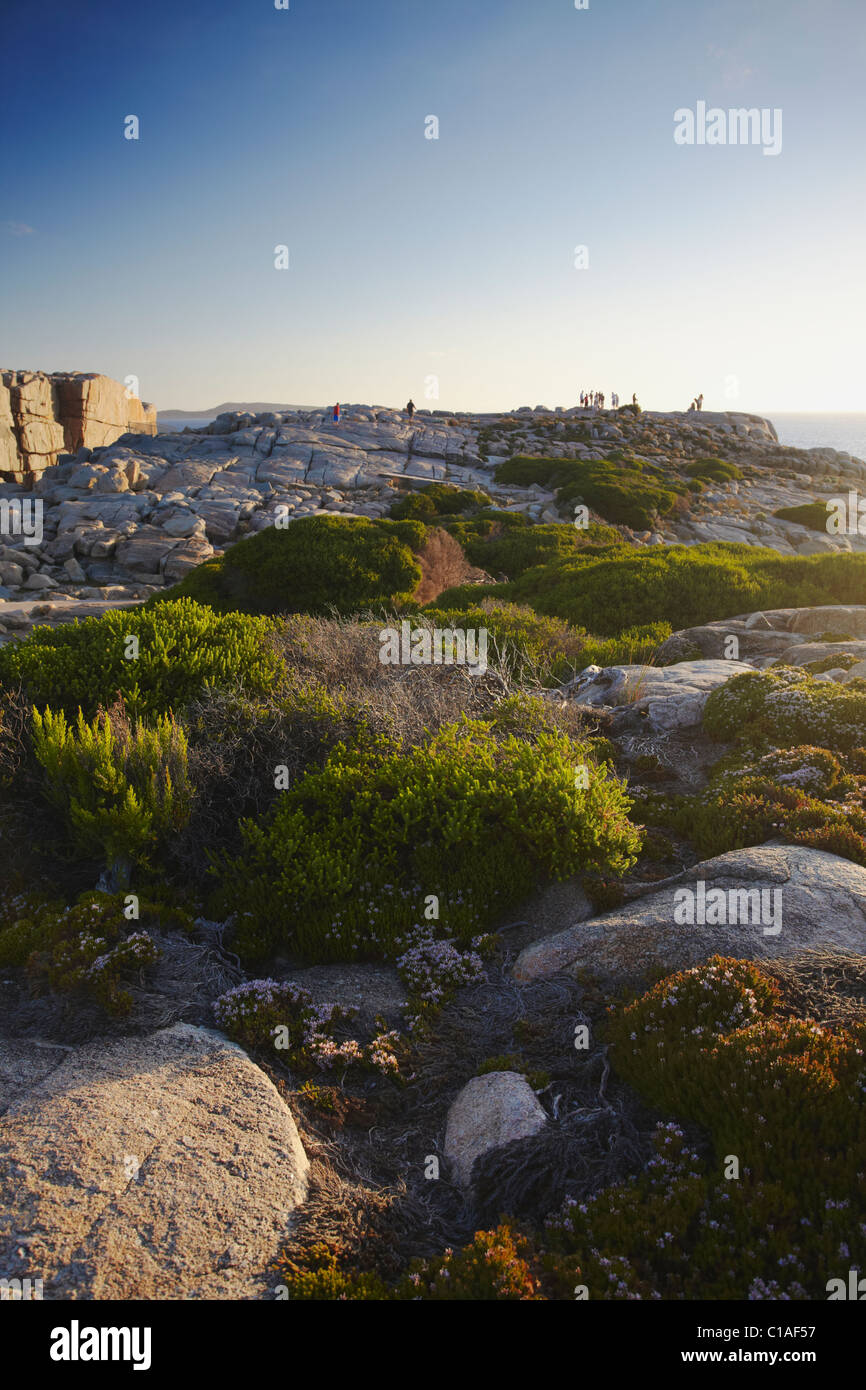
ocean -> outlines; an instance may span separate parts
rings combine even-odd
[[[766,414],[776,428],[780,443],[800,448],[829,447],[846,452],[861,460],[866,460],[866,412],[854,413],[794,413]]]
[[[194,429],[202,427],[212,422],[215,417],[209,416],[183,418],[158,419],[158,429],[160,433],[178,432],[187,427]]]

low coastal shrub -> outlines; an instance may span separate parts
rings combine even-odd
[[[244,850],[237,859],[218,862],[221,907],[236,913],[235,947],[243,956],[258,958],[287,941],[309,960],[396,958],[403,942],[424,919],[441,921],[440,933],[466,946],[508,904],[528,891],[541,877],[564,877],[582,870],[622,871],[636,859],[640,835],[628,819],[629,799],[607,767],[591,764],[588,751],[560,733],[543,731],[530,743],[481,721],[465,719],[441,730],[426,744],[401,753],[382,739],[378,748],[337,748],[321,771],[311,772],[280,797],[273,813],[261,823],[243,823]],[[576,787],[575,767],[585,762],[589,769],[588,788]]]
[[[490,938],[472,938],[469,950],[460,950],[454,942],[437,936],[434,922],[425,922],[413,930],[403,943],[395,966],[408,989],[408,1019],[410,1030],[424,1017],[437,1011],[461,987],[482,982],[486,977],[483,954],[490,946]]]
[[[504,666],[516,680],[548,687],[564,682],[590,665],[651,664],[659,647],[671,634],[670,624],[662,622],[626,629],[615,637],[597,638],[561,619],[536,613],[529,605],[483,599],[480,605],[472,606],[478,592],[474,585],[449,590],[424,610],[424,616],[440,628],[486,628],[492,645]],[[447,608],[441,606],[444,600],[455,605]]]
[[[809,529],[820,532],[827,533],[828,511],[826,504],[817,501],[778,509],[773,514],[776,518],[796,523]]]
[[[434,521],[439,517],[451,516],[476,510],[489,505],[490,499],[487,494],[473,490],[463,490],[449,484],[434,482],[394,502],[389,509],[389,516],[396,520],[415,519],[423,522]]]
[[[155,715],[179,709],[191,698],[208,687],[239,683],[259,693],[272,688],[281,667],[268,642],[274,626],[266,620],[232,613],[221,616],[187,598],[152,607],[110,611],[103,616],[52,628],[40,627],[20,641],[0,647],[0,686],[11,690],[21,685],[30,703],[64,712],[73,719],[80,707],[88,717],[122,696],[130,716]]]
[[[510,580],[539,565],[547,564],[589,548],[596,549],[622,545],[624,539],[615,528],[593,523],[584,528],[554,524],[522,525],[506,524],[486,518],[447,523],[446,528],[459,541],[471,563],[494,576],[503,575]]]
[[[446,1249],[440,1257],[414,1260],[408,1272],[395,1284],[389,1285],[375,1273],[354,1273],[341,1267],[338,1252],[326,1246],[316,1248],[304,1263],[285,1259],[277,1266],[289,1300],[301,1301],[336,1300],[363,1301],[536,1301],[541,1298],[539,1277],[530,1267],[527,1238],[507,1224],[503,1224],[491,1231],[479,1231],[463,1250]]]
[[[708,458],[704,457],[693,460],[686,464],[684,471],[689,478],[708,480],[721,483],[741,479],[743,475],[741,470],[734,464],[728,461],[717,458]]]
[[[399,521],[328,516],[299,518],[284,528],[272,526],[240,541],[220,556],[192,570],[169,592],[171,598],[187,596],[220,612],[236,611],[269,615],[291,612],[322,614],[332,611],[350,613],[407,602],[417,587],[422,573],[417,557],[425,542],[426,528],[417,520]],[[150,602],[162,603],[160,595]]]
[[[70,726],[63,712],[33,710],[33,752],[45,775],[45,796],[62,815],[74,853],[103,858],[118,886],[127,885],[134,866],[147,863],[153,853],[184,824],[189,814],[189,787],[187,771],[187,740],[182,728],[171,716],[159,716],[152,727],[128,719],[121,702],[87,722],[80,710],[75,724]]]
[[[157,961],[161,952],[152,934],[155,927],[189,928],[181,913],[165,913],[159,906],[141,900],[135,922],[128,920],[128,903],[124,896],[95,892],[82,895],[73,906],[32,893],[3,896],[0,900],[0,968],[26,967],[32,993],[78,993],[100,1004],[110,1016],[124,1016],[133,1004],[127,985]]]
[[[649,815],[687,837],[703,859],[732,850],[766,842],[770,837],[781,836],[790,841],[831,852],[866,866],[866,777],[845,768],[843,758],[824,748],[805,745],[788,749],[775,749],[765,754],[723,760],[711,776],[707,787],[697,796],[668,801],[659,797],[647,809]]]
[[[539,616],[529,607],[510,604],[497,605],[487,600],[481,607],[444,609],[437,603],[424,609],[424,617],[439,629],[487,630],[489,649],[495,649],[501,663],[517,681],[550,685],[564,680],[590,662],[583,657],[589,635],[559,619]]]
[[[638,625],[666,621],[676,630],[759,609],[860,603],[866,587],[866,554],[836,554],[789,558],[770,550],[732,543],[715,542],[688,547],[662,546],[637,551],[623,547],[617,551],[586,551],[527,570],[513,582],[475,587],[472,603],[487,599],[530,605],[538,613],[559,617],[604,637]],[[459,606],[466,589],[445,591],[436,601],[443,607]]]
[[[862,745],[866,723],[866,682],[854,681],[845,686],[832,681],[818,681],[801,667],[775,667],[769,670],[739,675],[710,693],[704,708],[703,725],[710,735],[721,740],[747,739],[756,744],[771,743],[778,746],[815,745],[835,751],[848,751]]]
[[[688,491],[682,484],[670,479],[652,465],[621,454],[601,460],[573,460],[536,458],[517,455],[498,466],[495,476],[497,483],[527,487],[535,484],[556,490],[558,506],[563,513],[573,514],[575,504],[582,503],[608,521],[623,524],[638,530],[652,529],[656,517],[666,515],[676,508],[679,497]]]
[[[716,956],[703,966],[669,975],[633,1001],[611,1007],[606,1036],[613,1068],[660,1117],[652,1135],[652,1157],[635,1175],[583,1197],[572,1196],[535,1231],[516,1231],[512,1216],[493,1232],[479,1232],[460,1254],[414,1264],[397,1282],[345,1270],[336,1250],[319,1248],[302,1263],[282,1262],[290,1298],[441,1298],[458,1272],[475,1284],[479,1253],[486,1267],[505,1254],[512,1277],[483,1285],[487,1292],[473,1297],[615,1300],[714,1299],[756,1301],[826,1299],[830,1279],[842,1279],[866,1261],[866,1061],[866,1024],[829,1029],[809,1019],[786,1015],[780,986],[763,967]]]

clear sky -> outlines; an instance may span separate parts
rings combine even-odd
[[[142,396],[161,407],[206,408],[224,399],[322,403],[333,400],[483,410],[574,404],[582,387],[637,395],[646,408],[683,408],[700,391],[706,407],[754,410],[863,410],[866,4],[861,0],[595,0],[583,11],[570,0],[294,0],[282,11],[270,0],[51,0],[4,2],[0,59],[0,365],[138,376]],[[782,152],[768,157],[759,145],[676,145],[674,111],[698,104],[782,110]],[[128,114],[140,118],[140,140],[123,138]],[[290,269],[275,269],[274,247],[288,245]],[[425,139],[425,119],[439,119],[439,140]],[[575,247],[588,247],[589,267],[575,269]]]

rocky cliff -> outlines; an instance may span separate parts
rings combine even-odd
[[[61,453],[75,454],[80,448],[105,447],[129,431],[151,436],[156,434],[156,408],[129,394],[125,387],[112,379],[93,373],[48,373],[3,369],[0,373],[0,475],[17,482],[26,482],[56,464]]]
[[[0,540],[0,597],[5,625],[12,605],[31,600],[129,601],[170,584],[242,536],[274,525],[278,515],[383,517],[402,494],[436,480],[484,491],[499,510],[523,513],[529,522],[570,524],[551,489],[496,481],[497,467],[515,454],[587,461],[604,459],[622,449],[661,474],[682,481],[691,462],[706,456],[734,461],[742,476],[690,493],[687,507],[655,519],[655,529],[616,528],[624,541],[638,548],[729,541],[769,548],[787,556],[866,550],[866,534],[829,535],[775,514],[804,502],[842,495],[866,485],[866,463],[831,449],[800,450],[779,444],[771,422],[746,413],[644,413],[533,409],[490,415],[419,411],[411,423],[402,411],[347,405],[338,427],[327,410],[224,414],[201,430],[157,434],[151,412],[141,425],[110,424],[110,388],[123,398],[123,387],[100,377],[41,377],[7,387],[7,411],[24,418],[21,402],[50,402],[55,392],[57,415],[26,414],[28,442],[42,446],[21,483],[0,483],[0,506],[40,507],[40,537],[26,544],[16,532]],[[75,457],[50,467],[51,449],[75,449]],[[124,398],[122,409],[152,411]],[[110,434],[113,443],[87,443]]]

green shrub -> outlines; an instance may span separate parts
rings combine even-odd
[[[864,1106],[863,1030],[834,1034],[805,1019],[777,1018],[779,991],[758,966],[716,957],[705,966],[668,977],[635,1002],[613,1012],[608,1035],[615,1069],[654,1106],[703,1128],[712,1150],[703,1162],[675,1122],[658,1129],[655,1156],[640,1175],[581,1202],[571,1199],[547,1225],[544,1264],[557,1296],[566,1298],[578,1278],[589,1287],[590,1297],[619,1298],[785,1299],[826,1298],[826,1282],[866,1258],[866,1209],[860,1196],[866,1163],[866,1110]]]
[[[708,786],[697,797],[685,797],[662,813],[662,818],[690,839],[701,857],[710,857],[738,848],[763,843],[772,836],[781,835],[793,842],[825,849],[866,865],[866,814],[863,809],[866,779],[845,771],[839,758],[825,747],[801,746],[783,750],[775,749],[762,756],[737,760],[725,759],[713,773]]]
[[[103,616],[53,628],[39,627],[23,640],[0,647],[0,686],[11,688],[21,683],[29,700],[39,706],[49,705],[73,718],[80,707],[89,716],[121,695],[131,716],[160,714],[177,708],[209,686],[242,684],[255,693],[272,689],[281,665],[267,643],[274,624],[234,613],[222,617],[186,598],[154,607],[112,611]]]
[[[803,669],[814,675],[837,669],[848,670],[860,660],[858,656],[848,653],[841,652],[839,655],[834,654],[812,662],[803,663]]]
[[[828,511],[826,504],[817,501],[813,502],[779,509],[773,512],[774,517],[799,524],[804,527],[820,532],[827,533]]]
[[[791,1182],[792,1190],[820,1199],[847,1193],[845,1181],[866,1158],[866,1112],[861,1101],[864,1070],[862,1041],[856,1032],[832,1032],[806,1020],[777,1017],[779,990],[762,969],[750,963],[714,957],[708,964],[667,977],[632,1004],[612,1013],[610,1036],[613,1061],[619,1073],[658,1109],[701,1124],[711,1136],[717,1154],[740,1154],[753,1178]],[[801,1163],[805,1152],[813,1156],[809,1164]]]
[[[189,814],[186,736],[171,716],[160,716],[152,729],[129,721],[120,705],[88,722],[80,712],[73,729],[63,713],[33,711],[33,748],[46,777],[46,796],[64,817],[74,849],[85,856],[102,856],[119,886],[127,885],[133,865],[147,862],[151,853],[182,826]]]
[[[424,616],[440,629],[465,628],[478,630],[487,629],[489,645],[515,679],[521,681],[537,680],[546,686],[563,681],[590,662],[591,658],[583,658],[589,637],[586,633],[559,619],[539,616],[530,608],[507,604],[497,605],[488,602],[477,608],[459,609],[444,609],[436,599],[435,605],[424,608]]]
[[[866,1132],[864,1026],[832,1032],[807,1019],[784,1017],[779,987],[765,971],[751,963],[715,957],[703,966],[666,977],[641,997],[611,1010],[607,1036],[613,1068],[656,1110],[679,1117],[656,1124],[650,1159],[634,1176],[583,1197],[570,1196],[537,1232],[517,1234],[510,1224],[479,1234],[462,1252],[420,1262],[394,1285],[370,1273],[348,1273],[337,1250],[319,1247],[302,1263],[282,1263],[290,1297],[305,1299],[548,1298],[571,1301],[583,1291],[590,1300],[825,1300],[830,1278],[843,1278],[866,1261]],[[695,1137],[688,1141],[680,1120],[688,1122]]]
[[[538,614],[528,605],[486,598],[478,605],[479,593],[501,592],[469,585],[448,589],[422,611],[438,627],[487,627],[490,640],[507,667],[518,680],[536,680],[545,685],[556,685],[590,665],[651,664],[659,647],[672,634],[669,622],[657,622],[624,629],[617,636],[602,638],[590,636],[585,630],[555,617]]]
[[[476,510],[489,504],[490,500],[487,494],[472,490],[462,490],[449,484],[434,482],[394,502],[389,510],[390,517],[397,520],[410,519],[425,521],[442,516],[449,516]]]
[[[539,564],[547,564],[590,547],[596,548],[622,544],[622,537],[615,529],[594,523],[585,528],[556,524],[530,525],[523,527],[491,525],[491,530],[481,536],[471,522],[452,524],[447,527],[461,543],[471,563],[492,574],[503,574],[512,580]]]
[[[408,601],[422,578],[416,554],[423,547],[427,531],[420,522],[326,516],[301,518],[284,528],[270,527],[238,542],[219,557],[192,570],[170,593],[172,598],[186,595],[221,612],[232,610],[262,614],[290,612],[325,614],[332,609],[345,614]]]
[[[504,907],[530,890],[540,876],[563,877],[590,868],[618,872],[635,861],[640,835],[627,819],[628,798],[606,768],[590,765],[589,788],[576,790],[575,767],[586,760],[583,749],[560,734],[542,732],[532,744],[510,735],[498,738],[489,724],[465,719],[405,754],[388,748],[336,749],[321,772],[310,773],[280,798],[272,815],[261,824],[243,823],[244,853],[236,860],[221,861],[221,904],[238,915],[235,937],[239,952],[257,959],[287,940],[309,960],[396,957],[421,921],[431,894],[438,898],[440,932],[466,945]]]
[[[665,515],[675,508],[679,494],[688,490],[676,481],[666,481],[663,474],[652,466],[620,455],[598,460],[556,460],[517,456],[500,464],[495,476],[498,483],[529,486],[534,483],[557,490],[557,503],[561,511],[573,514],[574,504],[583,503],[609,521],[626,525],[638,530],[652,529],[656,515]]]
[[[741,470],[733,463],[717,458],[699,458],[686,464],[684,471],[688,477],[698,479],[709,479],[720,483],[741,479],[743,475]]]
[[[596,634],[608,635],[639,625],[666,620],[676,630],[759,609],[860,603],[866,587],[866,555],[840,554],[786,558],[772,551],[743,545],[716,542],[692,547],[666,546],[636,551],[625,547],[599,554],[588,550],[526,571],[515,582],[475,588],[473,603],[483,598],[531,605],[537,612],[559,616]],[[457,606],[454,589],[436,600],[444,606]]]

